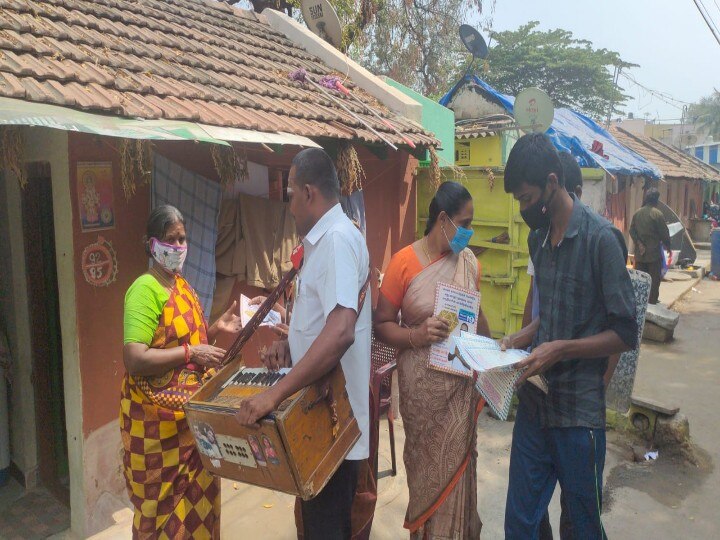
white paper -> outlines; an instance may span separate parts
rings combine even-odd
[[[502,351],[498,343],[493,339],[473,334],[462,332],[460,336],[452,338],[455,349],[465,363],[474,371],[478,373],[476,387],[483,397],[488,405],[500,419],[506,420],[509,414],[516,383],[522,372],[514,368],[515,364],[525,358],[528,354],[525,350],[513,349]],[[545,382],[539,375],[530,380],[542,390],[547,393],[547,386]]]
[[[454,345],[453,336],[459,336],[461,332],[475,333],[477,326],[477,314],[479,310],[480,297],[477,292],[438,282],[436,294],[436,301],[434,316],[447,320],[450,326],[450,337],[444,341],[432,345],[429,354],[428,365],[432,368],[456,373],[460,375],[471,376],[472,372],[468,369],[456,358],[450,358]]]
[[[526,350],[512,349],[502,351],[500,347],[495,340],[485,337],[462,332],[460,336],[454,336],[452,339],[457,350],[460,354],[463,360],[471,369],[480,373],[495,370],[502,370],[506,371],[510,369],[518,362],[525,358],[528,354]]]
[[[260,306],[258,305],[250,305],[250,299],[244,295],[241,294],[240,299],[240,311],[241,323],[243,327],[247,325],[252,317],[255,315]],[[282,319],[280,313],[274,310],[271,310],[260,325],[261,326],[274,326],[281,323]]]

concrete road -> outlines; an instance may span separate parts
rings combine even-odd
[[[717,464],[720,459],[720,432],[718,425],[720,374],[720,283],[704,279],[673,308],[682,313],[673,342],[668,344],[643,343],[634,394],[677,406],[689,418],[691,438],[698,454],[699,466],[695,466],[673,456],[665,456],[661,450],[659,462],[644,465],[629,465],[622,463],[609,473],[610,502],[605,522],[608,535],[612,538],[679,539],[687,540],[720,538],[720,473]]]

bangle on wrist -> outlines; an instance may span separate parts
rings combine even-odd
[[[187,343],[183,343],[184,354],[185,360],[185,364],[188,364],[190,361],[190,351],[189,346]]]
[[[412,333],[414,329],[410,329],[408,339],[409,337],[409,343],[412,349],[417,349],[416,345],[413,342],[412,337]]]

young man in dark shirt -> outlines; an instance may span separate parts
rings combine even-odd
[[[575,537],[587,539],[605,538],[600,517],[603,469],[605,454],[605,396],[603,378],[609,356],[633,348],[637,339],[634,293],[614,226],[581,203],[564,189],[562,166],[551,141],[543,134],[529,134],[519,139],[510,154],[505,170],[505,189],[519,201],[522,216],[532,231],[528,239],[529,252],[535,268],[534,284],[539,294],[539,327],[532,340],[533,352],[518,365],[525,370],[518,383],[520,403],[514,428],[504,531],[507,539],[537,538],[540,523],[558,481],[564,493]],[[528,377],[543,373],[550,389],[547,394],[524,382]],[[526,333],[505,340],[515,347],[528,347]]]

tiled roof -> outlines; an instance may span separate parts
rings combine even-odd
[[[507,115],[493,115],[484,118],[468,121],[464,120],[456,122],[455,131],[456,139],[470,139],[497,135],[502,131],[512,127],[515,124],[513,118]]]
[[[269,26],[262,15],[209,0],[0,0],[0,96],[137,118],[183,120],[269,132],[279,131],[312,137],[323,137],[380,142],[378,137],[316,89],[289,80],[288,73],[303,67],[316,82],[332,70]],[[418,145],[437,144],[432,136],[412,121],[394,115],[347,80],[345,87],[377,110]],[[403,144],[402,139],[349,98],[330,90],[337,99],[396,144]]]
[[[654,138],[632,133],[618,126],[612,126],[609,131],[621,144],[631,149],[656,165],[662,172],[665,179],[699,179],[720,181],[720,173],[714,168],[681,150],[665,144]]]

